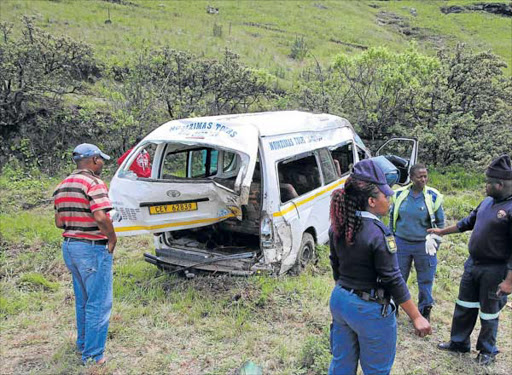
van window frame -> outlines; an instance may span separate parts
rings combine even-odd
[[[318,164],[321,177],[321,186],[325,186],[330,184],[334,182],[340,178],[342,176],[339,176],[335,165],[333,156],[328,148],[323,147],[316,150],[315,149],[315,153],[317,158],[317,164]],[[334,179],[328,182],[326,180],[323,168],[323,165],[320,158],[321,158],[320,153],[320,152],[324,151],[329,160],[334,173]]]
[[[348,171],[342,172],[340,177],[343,177],[350,174],[352,170],[353,166],[356,162],[356,153],[357,155],[356,149],[357,145],[355,141],[353,139],[349,139],[349,140],[341,142],[341,143],[334,145],[336,146],[329,147],[329,151],[333,160],[339,160],[334,157],[333,152],[342,147],[349,146],[347,145],[352,145],[352,167],[347,170]],[[341,170],[341,166],[340,164],[340,168]]]
[[[207,162],[209,158],[211,163],[211,151],[214,150],[220,152],[220,150],[213,148],[204,146],[178,150],[171,152],[167,152],[167,149],[170,143],[167,143],[162,153],[162,156],[160,160],[159,171],[157,180],[164,181],[175,179],[184,180],[205,181],[209,181],[211,177],[213,177],[217,175],[219,171],[218,169],[219,157],[217,157],[217,168],[214,174],[209,175],[205,176],[196,177],[190,176],[191,172],[191,168],[190,163],[193,151],[207,150],[207,156]],[[163,168],[166,158],[170,155],[174,155],[179,153],[185,153],[186,160],[185,173],[185,177],[172,176],[172,178],[163,178]],[[211,165],[209,165],[209,166],[211,170]]]
[[[280,159],[275,161],[275,171],[277,186],[277,190],[279,193],[279,205],[283,206],[314,191],[315,190],[323,187],[323,177],[317,153],[317,149],[308,151],[302,152],[298,154]],[[318,172],[319,184],[318,186],[302,194],[297,193],[297,197],[294,197],[284,202],[282,201],[280,184],[279,173],[279,164],[285,161],[291,162],[306,158],[312,156],[314,157]],[[292,185],[295,188],[296,187]]]

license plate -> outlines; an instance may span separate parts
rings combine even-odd
[[[149,206],[149,211],[151,215],[163,214],[181,212],[192,211],[197,210],[197,202],[192,202],[190,203],[182,203],[162,205]]]

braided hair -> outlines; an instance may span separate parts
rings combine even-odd
[[[353,244],[355,236],[358,232],[361,226],[362,218],[356,215],[356,211],[362,211],[366,210],[368,203],[368,198],[372,197],[377,199],[378,193],[378,189],[376,185],[351,176],[347,180],[344,187],[333,191],[331,199],[330,214],[331,225],[334,233],[335,241],[343,236],[347,244]]]

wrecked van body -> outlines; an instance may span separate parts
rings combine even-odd
[[[154,237],[155,254],[144,254],[146,261],[165,269],[190,270],[194,269],[242,275],[249,275],[261,271],[282,274],[291,270],[298,272],[315,258],[315,245],[326,243],[328,239],[330,195],[333,190],[343,185],[354,163],[371,155],[348,121],[337,116],[292,111],[231,115],[174,120],[162,125],[142,140],[120,166],[111,183],[110,195],[116,211],[113,220],[117,236],[127,236],[151,233]],[[408,169],[416,161],[417,145],[414,139],[402,138],[397,144],[402,157],[385,156],[401,171],[401,182],[408,182]],[[141,152],[148,152],[152,159],[151,178],[137,177],[130,169],[131,164]]]

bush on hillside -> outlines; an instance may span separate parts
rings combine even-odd
[[[437,57],[428,57],[419,53],[413,46],[403,53],[395,54],[384,48],[373,48],[355,56],[339,55],[332,66],[325,69],[318,65],[303,72],[301,81],[292,93],[292,106],[298,106],[313,111],[329,112],[346,117],[355,125],[362,137],[370,142],[400,135],[416,136],[420,142],[420,157],[423,161],[443,166],[477,162],[485,165],[493,157],[512,150],[512,79],[503,76],[502,68],[506,66],[499,58],[491,53],[474,53],[459,44],[452,55],[442,50]]]
[[[371,48],[355,56],[338,55],[330,66],[322,67],[319,63],[304,70],[292,89],[288,93],[278,87],[277,79],[266,73],[243,66],[238,55],[226,50],[221,60],[201,58],[189,53],[168,48],[142,50],[134,60],[113,64],[106,70],[94,57],[91,47],[66,37],[52,35],[34,26],[29,18],[24,17],[20,33],[11,32],[13,25],[1,22],[0,62],[0,167],[13,157],[30,168],[35,166],[49,172],[57,170],[69,161],[70,152],[77,143],[94,142],[116,158],[133,145],[136,136],[145,135],[163,122],[179,118],[289,108],[336,114],[348,118],[362,137],[371,145],[389,137],[400,135],[415,136],[420,140],[420,160],[440,166],[454,165],[487,164],[494,156],[512,150],[512,78],[503,76],[502,70],[505,64],[490,52],[474,53],[459,45],[453,52],[441,51],[435,58],[418,53],[414,45],[401,53],[395,53],[383,48]],[[306,52],[305,43],[298,38],[296,48]],[[85,89],[93,82],[95,92],[95,97]]]
[[[110,71],[111,82],[106,83],[112,117],[110,131],[115,132],[116,137],[110,137],[109,146],[114,152],[129,147],[138,135],[144,135],[163,122],[179,118],[247,112],[266,109],[273,106],[273,100],[279,94],[274,89],[268,75],[249,69],[240,63],[238,55],[226,50],[222,60],[203,59],[189,53],[168,48],[142,51],[136,60],[122,65],[113,66]]]
[[[92,49],[87,45],[64,36],[56,37],[34,26],[30,18],[24,16],[21,34],[18,38],[11,37],[10,31],[12,26],[4,22],[0,25],[3,35],[0,45],[0,136],[1,143],[0,154],[0,165],[6,161],[9,154],[23,160],[35,156],[42,151],[39,146],[54,147],[61,132],[60,126],[45,126],[44,123],[55,123],[64,109],[63,98],[64,94],[76,94],[84,92],[84,82],[92,81],[100,76],[101,68],[93,57]]]
[[[11,25],[3,23],[0,28],[4,33],[3,42],[0,42],[0,114],[0,135],[2,142],[0,153],[0,166],[13,157],[30,168],[36,166],[50,173],[68,163],[71,151],[75,145],[84,142],[96,143],[106,152],[116,157],[132,146],[137,136],[146,134],[164,121],[183,117],[235,113],[273,108],[273,101],[277,94],[270,76],[248,68],[240,63],[239,56],[226,50],[222,60],[203,59],[188,53],[167,48],[142,51],[136,60],[111,66],[105,74],[94,58],[90,46],[65,37],[55,36],[33,26],[30,19],[24,18],[23,34],[18,38],[11,38]],[[96,86],[104,99],[94,98],[84,90],[84,84],[102,78]]]

